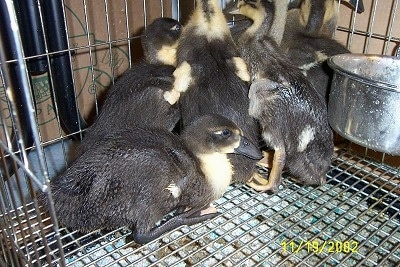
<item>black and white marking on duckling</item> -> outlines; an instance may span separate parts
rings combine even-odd
[[[168,185],[169,186],[164,189],[169,190],[174,198],[178,198],[181,194],[181,190],[173,181],[172,183]]]
[[[307,124],[301,132],[298,138],[298,143],[297,152],[304,152],[306,149],[309,143],[314,140],[315,136],[315,128]]]

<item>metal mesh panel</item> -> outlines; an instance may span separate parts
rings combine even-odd
[[[298,185],[287,176],[278,193],[258,193],[243,184],[232,185],[223,197],[215,202],[221,215],[210,221],[189,227],[181,227],[148,244],[140,246],[131,240],[129,228],[85,234],[59,227],[54,213],[44,214],[38,205],[35,190],[47,191],[49,179],[65,169],[73,153],[74,143],[80,139],[85,127],[98,111],[98,101],[101,94],[133,61],[141,56],[138,42],[142,28],[159,16],[187,17],[195,1],[98,0],[94,1],[81,0],[47,1],[61,4],[62,23],[68,40],[64,49],[52,49],[47,19],[49,15],[44,4],[31,0],[32,5],[37,14],[38,29],[44,42],[44,52],[32,55],[27,54],[25,46],[31,44],[24,32],[6,36],[4,32],[13,27],[1,20],[2,46],[9,46],[14,41],[16,52],[1,54],[0,90],[1,120],[0,141],[1,172],[0,187],[0,266],[254,266],[398,266],[400,259],[400,174],[398,157],[372,153],[368,150],[351,145],[336,151],[326,185],[314,188]],[[391,54],[400,42],[398,1],[364,0],[367,15],[352,13],[342,7],[336,38],[343,41],[353,52]],[[64,56],[67,64],[63,66],[71,71],[71,75],[64,77],[73,89],[69,104],[75,107],[76,120],[68,121],[57,91],[60,80],[52,67],[57,56]],[[11,1],[1,0],[2,18],[11,11],[10,21],[15,22],[19,15]],[[18,93],[7,87],[20,89],[29,105],[21,105],[17,97]],[[47,65],[42,71],[32,72],[35,62]],[[230,1],[220,1],[222,5]]]
[[[179,228],[157,240],[142,246],[135,244],[130,238],[130,229],[122,228],[111,232],[104,231],[85,235],[62,228],[60,233],[67,266],[209,266],[218,264],[222,266],[267,266],[290,265],[313,266],[320,264],[347,266],[395,266],[400,260],[400,205],[396,185],[400,179],[399,170],[378,163],[368,158],[360,157],[346,150],[341,150],[336,153],[328,179],[327,185],[315,188],[300,186],[292,182],[289,178],[285,179],[286,183],[277,194],[257,193],[246,186],[236,185],[231,186],[225,195],[216,202],[218,210],[222,212],[220,216],[208,222],[190,227],[186,226]],[[9,228],[25,223],[29,217],[35,230],[22,237],[22,230],[15,233],[21,237],[15,242],[20,244],[20,249],[30,257],[45,261],[47,254],[54,258],[58,257],[58,250],[53,248],[55,235],[51,230],[48,219],[44,219],[44,225],[40,225],[37,221],[38,216],[35,210],[28,204],[28,213],[23,213],[21,209],[3,215],[8,221]],[[49,248],[47,253],[40,237],[40,231],[45,233]]]

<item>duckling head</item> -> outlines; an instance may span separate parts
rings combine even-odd
[[[223,116],[215,114],[202,116],[194,120],[184,131],[182,135],[187,144],[196,156],[200,155],[215,154],[231,154],[229,153],[239,154],[254,159],[261,159],[262,155],[258,147],[253,144],[243,135],[241,130],[235,123]]]
[[[148,25],[141,40],[142,45],[146,61],[152,64],[162,64],[176,66],[176,52],[178,44],[178,40],[181,34],[182,29],[182,25],[177,21],[171,18],[158,18]]]
[[[229,185],[232,181],[232,177],[235,171],[227,155],[231,153],[238,154],[254,159],[258,160],[262,158],[262,154],[258,147],[251,143],[247,138],[243,136],[241,130],[230,120],[220,115],[213,114],[203,116],[197,119],[184,129],[182,137],[188,148],[192,151],[194,155],[199,161],[200,168],[203,173],[205,178],[211,189],[213,198],[217,199],[223,195]]]
[[[239,14],[244,16],[252,20],[253,22],[252,26],[248,28],[247,32],[256,32],[259,28],[264,27],[263,31],[268,32],[272,24],[274,18],[275,8],[274,4],[272,0],[237,0],[227,8],[225,12],[235,15],[235,14]]]

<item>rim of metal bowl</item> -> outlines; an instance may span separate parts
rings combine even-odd
[[[335,63],[334,60],[336,58],[347,56],[350,58],[371,57],[388,58],[394,59],[398,59],[397,57],[381,55],[359,54],[340,54],[330,57],[328,60],[328,64],[334,71],[347,77],[362,83],[388,90],[398,92],[400,92],[400,84],[393,84],[374,80],[364,76],[354,73],[343,68]]]

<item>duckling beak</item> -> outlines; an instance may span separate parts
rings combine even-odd
[[[239,9],[238,7],[237,9],[237,0],[235,0],[233,1],[226,6],[223,11],[225,14],[229,14],[236,15],[240,14]]]
[[[365,11],[364,10],[363,0],[349,0],[350,5],[355,9],[357,13],[361,13]]]
[[[263,158],[263,155],[259,148],[250,142],[246,137],[242,136],[241,137],[240,142],[238,147],[235,148],[234,151],[235,154],[240,154],[252,159],[257,160],[259,160]]]

